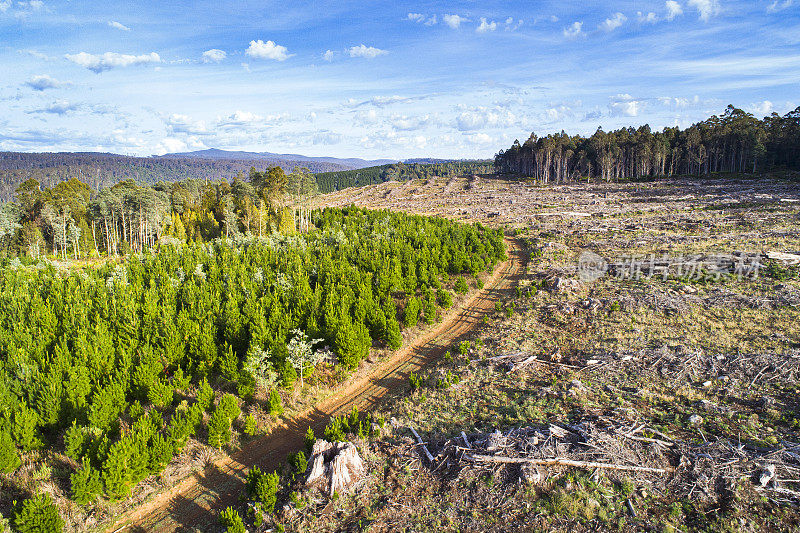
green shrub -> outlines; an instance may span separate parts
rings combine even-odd
[[[245,419],[244,426],[244,434],[248,436],[248,437],[252,437],[256,434],[257,430],[257,425],[256,420],[252,413],[249,413]]]
[[[103,491],[103,486],[100,477],[100,472],[92,468],[88,460],[84,457],[81,469],[75,472],[71,476],[71,487],[72,499],[80,505],[84,505],[94,500]]]
[[[313,449],[313,446],[316,441],[316,438],[313,429],[309,426],[305,434],[305,445],[307,453],[310,455]]]
[[[277,390],[273,389],[270,393],[268,399],[268,411],[270,415],[277,417],[283,415],[284,409],[281,397]]]
[[[14,508],[12,518],[12,523],[16,531],[20,533],[59,533],[63,530],[64,522],[61,518],[55,505],[48,494],[39,494],[23,501]]]
[[[232,507],[228,507],[221,512],[219,516],[219,523],[226,528],[226,533],[245,533],[247,532],[242,519],[236,510]]]
[[[420,375],[416,374],[411,370],[408,377],[410,386],[413,391],[419,390],[422,386],[422,378]]]
[[[308,462],[305,454],[303,451],[299,451],[296,453],[289,455],[288,462],[292,467],[293,471],[292,475],[294,479],[298,476],[302,476],[306,471],[308,466]]]
[[[455,292],[459,294],[465,294],[468,290],[468,286],[465,279],[459,276],[455,283],[454,288]]]
[[[10,434],[6,431],[0,431],[0,472],[9,473],[15,471],[21,464],[19,453],[14,443]]]
[[[257,467],[253,467],[248,474],[246,480],[246,491],[250,499],[260,504],[262,511],[266,513],[272,513],[276,504],[279,485],[279,475],[275,472],[265,474]]]
[[[420,316],[421,310],[421,304],[420,300],[416,297],[411,297],[408,302],[405,309],[404,314],[404,325],[407,327],[411,327],[415,326],[418,322]]]

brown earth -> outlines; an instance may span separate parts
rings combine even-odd
[[[408,374],[412,371],[416,372],[430,365],[454,344],[470,336],[479,325],[482,317],[493,310],[495,303],[513,288],[515,282],[526,272],[523,252],[516,241],[508,240],[509,259],[497,267],[483,289],[470,298],[464,305],[448,313],[442,322],[388,358],[376,364],[371,372],[346,383],[330,397],[314,408],[286,421],[266,435],[252,442],[239,451],[215,461],[206,468],[141,506],[117,518],[106,531],[202,531],[217,527],[217,513],[226,506],[236,504],[243,488],[244,478],[250,467],[257,466],[266,471],[274,470],[286,459],[287,455],[304,447],[304,435],[309,426],[319,435],[332,417],[350,411],[354,405],[361,411],[372,409],[391,393],[405,391],[408,387]]]

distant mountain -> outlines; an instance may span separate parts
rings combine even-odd
[[[313,157],[296,154],[283,154],[263,152],[229,151],[217,149],[206,149],[197,151],[180,153],[165,154],[159,158],[192,158],[216,160],[252,160],[274,162],[283,166],[282,162],[328,164],[339,165],[344,168],[357,169],[394,163],[398,161],[389,159],[367,160],[356,158]]]

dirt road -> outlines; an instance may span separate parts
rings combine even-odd
[[[136,509],[119,517],[107,530],[112,532],[151,531],[204,531],[218,528],[216,515],[223,507],[236,503],[243,487],[243,480],[250,467],[257,466],[266,471],[274,470],[291,453],[303,448],[306,429],[311,426],[317,435],[321,435],[331,416],[350,411],[354,405],[362,411],[371,409],[390,392],[401,392],[408,388],[408,375],[410,371],[417,371],[432,363],[454,344],[469,337],[485,314],[493,310],[495,302],[507,291],[511,290],[516,279],[523,273],[524,262],[521,250],[516,242],[507,240],[509,259],[497,267],[483,289],[470,298],[461,308],[449,314],[441,323],[386,359],[376,364],[373,372],[343,385],[341,389],[313,409],[285,422],[266,435],[248,444],[240,451],[225,457]]]

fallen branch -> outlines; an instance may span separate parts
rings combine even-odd
[[[659,474],[662,475],[674,469],[665,469],[623,465],[618,464],[586,461],[579,461],[562,458],[537,459],[533,458],[494,456],[473,454],[465,456],[469,459],[476,461],[516,464],[529,464],[545,466],[551,466],[558,465],[589,469],[596,468],[624,471],[628,471]]]
[[[411,431],[424,451],[429,463],[433,463],[433,457],[425,444],[420,436],[413,427],[409,426],[410,431]]]

